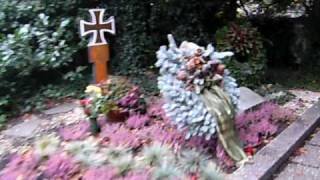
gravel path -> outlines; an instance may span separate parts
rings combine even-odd
[[[74,101],[71,103],[61,104],[61,105],[38,114],[27,114],[23,116],[16,118],[9,123],[5,130],[0,131],[0,169],[2,169],[7,160],[7,155],[18,152],[23,152],[29,149],[37,138],[45,135],[58,133],[57,132],[60,127],[76,123],[85,118],[85,116],[82,109],[79,105],[79,101]]]

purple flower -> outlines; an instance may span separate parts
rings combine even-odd
[[[226,166],[227,167],[232,167],[236,164],[234,162],[228,155],[225,151],[223,146],[219,143],[218,144],[216,147],[216,156],[221,164],[222,165]]]
[[[121,107],[126,108],[133,108],[138,106],[139,104],[140,92],[138,87],[135,87],[131,89],[127,94],[128,95],[126,95],[119,100],[118,103]]]
[[[163,108],[162,107],[164,104],[164,100],[162,99],[158,99],[154,98],[149,101],[153,103],[151,104],[149,104],[147,110],[148,115],[151,117],[158,118],[156,119],[161,119],[165,121],[168,121],[168,117],[167,117],[165,112]]]
[[[39,177],[38,176],[37,168],[40,162],[40,158],[30,153],[29,154],[21,155],[13,155],[10,161],[6,166],[0,173],[0,180],[14,180],[18,179],[25,180],[35,180]]]
[[[182,139],[183,141],[184,139],[184,137],[182,133],[175,128],[171,127],[172,126],[167,127],[158,123],[156,123],[151,126],[143,128],[143,129],[138,132],[137,131],[137,136],[141,138],[144,141],[157,141],[162,143],[173,144],[180,144]]]
[[[80,171],[80,166],[70,157],[66,154],[60,153],[58,154],[52,155],[46,163],[44,173],[45,177],[55,179],[69,180],[72,177],[77,173]]]
[[[130,116],[126,123],[127,127],[135,129],[139,129],[143,127],[150,122],[150,119],[148,115],[143,115],[138,114]]]
[[[260,145],[262,142],[262,138],[273,135],[277,133],[278,129],[277,123],[282,119],[287,117],[291,113],[287,113],[288,111],[273,103],[266,103],[256,110],[251,112],[240,114],[236,119],[236,125],[238,129],[240,138],[244,142],[246,147],[254,147]]]
[[[80,122],[74,125],[73,125],[66,127],[61,128],[59,131],[60,136],[66,141],[75,140],[82,140],[89,136],[90,134],[90,126],[89,122],[83,120],[83,121]]]
[[[104,140],[109,142],[113,145],[118,146],[125,146],[135,148],[139,147],[141,145],[141,141],[140,140],[134,133],[122,126],[118,125],[111,125],[103,127],[102,131],[100,134],[100,135]]]
[[[109,180],[114,179],[117,175],[117,170],[113,168],[107,167],[102,167],[98,168],[92,168],[86,171],[84,175],[83,176],[83,180]]]

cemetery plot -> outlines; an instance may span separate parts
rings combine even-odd
[[[195,57],[185,58],[190,72],[178,73],[179,77],[168,77],[166,71],[172,66],[164,67],[162,80],[174,80],[173,84],[160,80],[159,84],[163,97],[148,97],[140,92],[139,87],[129,82],[111,79],[96,85],[89,85],[85,91],[87,97],[78,102],[83,106],[80,114],[78,106],[67,104],[43,112],[53,123],[63,121],[37,137],[33,138],[33,142],[12,152],[11,158],[0,173],[0,179],[11,177],[25,179],[32,178],[79,179],[94,179],[98,177],[104,179],[151,179],[176,178],[223,179],[225,173],[234,171],[237,166],[247,163],[254,154],[280,132],[280,125],[295,118],[294,113],[272,102],[265,102],[264,98],[255,93],[247,88],[242,88],[238,91],[234,79],[224,74],[227,70],[219,61],[206,64],[206,57],[221,58],[231,53],[214,52],[212,48],[205,49],[191,43],[185,43],[179,50],[174,44],[174,40],[169,38],[172,48],[177,48],[175,51],[160,49],[158,56],[160,60],[164,57],[161,53],[184,52],[182,53],[196,52]],[[201,98],[203,90],[207,88],[200,83],[201,78],[188,80],[188,73],[194,73],[194,68],[206,67],[218,72],[209,76],[212,80],[214,94],[209,94]],[[21,129],[31,126],[22,122],[3,133],[6,139],[12,138],[12,132],[17,133]],[[39,125],[32,123],[32,127],[23,133],[35,134]],[[179,114],[173,114],[172,103],[175,109],[188,108]],[[186,112],[186,117],[182,121],[186,121],[182,127],[180,120],[176,118]],[[174,83],[187,83],[178,91],[170,91],[177,90]],[[242,113],[237,114],[234,105],[242,107]],[[203,113],[208,119],[203,119],[195,111]],[[191,103],[186,97],[193,97],[195,101]],[[73,118],[64,118],[65,113],[69,114]],[[185,97],[178,97],[185,93]],[[82,114],[81,118],[76,116]],[[210,129],[207,123],[211,124]],[[189,125],[194,123],[194,127]]]

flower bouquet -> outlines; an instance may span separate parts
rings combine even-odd
[[[123,122],[128,118],[130,113],[140,111],[140,112],[145,110],[145,102],[143,97],[140,93],[139,88],[135,86],[129,86],[127,83],[123,82],[114,83],[110,80],[103,83],[96,85],[91,85],[87,86],[85,93],[88,95],[85,99],[81,100],[81,104],[84,108],[85,113],[90,120],[93,132],[97,134],[100,130],[97,120],[100,115],[105,116],[108,122]]]

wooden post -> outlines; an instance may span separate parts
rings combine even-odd
[[[83,20],[80,21],[80,30],[81,36],[85,36],[91,33],[91,39],[88,45],[88,50],[89,58],[90,62],[95,64],[95,70],[94,75],[95,79],[95,83],[100,83],[108,79],[108,67],[107,65],[110,58],[110,53],[109,46],[105,38],[104,33],[107,32],[115,35],[115,24],[114,17],[110,17],[106,22],[103,21],[104,9],[92,9],[88,11],[91,13],[92,22],[87,22]]]

